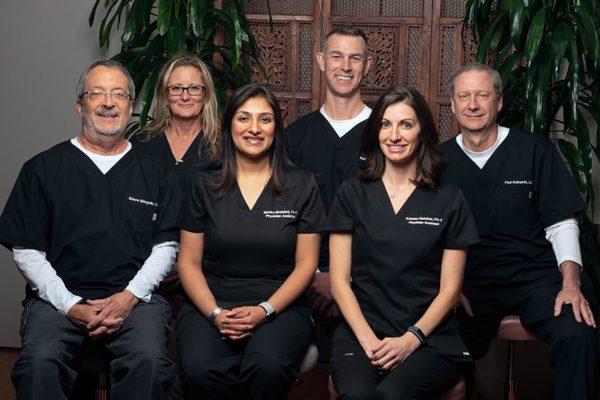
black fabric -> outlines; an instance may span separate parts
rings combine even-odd
[[[332,380],[337,391],[339,400],[384,400],[435,399],[449,390],[456,384],[461,377],[464,368],[462,364],[453,362],[441,356],[433,348],[427,347],[419,348],[397,366],[388,373],[382,374],[371,362],[347,325],[342,323],[336,331],[333,339],[331,369],[332,367]]]
[[[53,306],[39,299],[29,298],[24,301],[21,326],[22,351],[12,370],[12,379],[16,389],[17,400],[34,399],[63,399],[69,397],[76,379],[80,353],[83,346],[89,346],[91,341],[86,332],[64,316],[60,315]],[[168,303],[159,296],[153,295],[150,303],[140,302],[126,319],[120,330],[93,343],[107,350],[113,356],[110,368],[115,381],[111,388],[111,399],[150,400],[167,399],[167,391],[175,375],[175,366],[168,357],[166,348],[169,330],[170,310]]]
[[[208,161],[208,153],[205,149],[201,148],[201,144],[203,136],[203,131],[201,131],[192,142],[181,160],[176,160],[172,152],[166,136],[164,132],[158,132],[152,133],[144,132],[134,135],[130,140],[134,148],[143,154],[147,155],[163,163],[168,170],[174,170],[178,171],[187,169],[194,166],[203,165]]]
[[[48,260],[71,292],[84,298],[104,297],[123,290],[141,267],[151,252],[153,244],[174,240],[178,240],[177,215],[179,201],[173,180],[166,178],[164,170],[159,163],[131,149],[104,175],[88,157],[70,142],[64,142],[32,158],[23,166],[0,218],[0,243],[10,249],[14,246],[44,251]]]
[[[474,358],[478,359],[485,355],[503,317],[510,314],[520,315],[522,322],[540,336],[549,346],[547,352],[553,367],[553,386],[554,398],[595,399],[598,387],[598,379],[600,352],[595,330],[583,323],[576,322],[571,305],[563,305],[561,314],[557,317],[553,316],[554,301],[561,287],[561,283],[557,281],[551,284],[534,283],[507,288],[477,288],[466,291],[465,295],[469,300],[473,309],[474,317],[468,316],[462,308],[458,308],[457,315],[461,335]]]
[[[420,319],[439,292],[441,264],[444,249],[464,249],[478,241],[476,229],[471,213],[461,192],[452,185],[442,184],[434,190],[417,187],[396,214],[381,179],[367,183],[352,177],[340,187],[329,215],[326,230],[333,232],[351,232],[353,236],[352,247],[351,285],[365,318],[378,337],[394,337],[403,335],[408,327]],[[470,360],[469,356],[459,336],[454,317],[451,313],[429,336],[427,346],[435,347],[440,354],[460,360]]]
[[[440,146],[449,164],[445,174],[446,181],[460,187],[473,211],[481,241],[469,249],[464,286],[486,286],[509,285],[537,280],[554,280],[560,277],[555,256],[550,243],[545,238],[544,228],[577,214],[587,207],[572,181],[553,143],[540,136],[512,129],[481,170],[452,139]]]
[[[298,167],[314,174],[318,183],[326,213],[328,213],[333,202],[334,196],[342,182],[351,177],[355,176],[360,162],[359,158],[361,142],[361,134],[366,121],[361,122],[340,138],[332,127],[318,109],[297,120],[286,128],[286,150],[289,158]],[[328,271],[329,260],[328,245],[328,237],[325,232],[321,241],[321,247],[319,265],[320,271]]]
[[[240,341],[231,341],[223,338],[215,327],[192,305],[186,304],[183,308],[177,323],[177,344],[181,366],[180,375],[186,398],[208,400],[248,399],[261,400],[277,400],[286,399],[298,372],[299,365],[309,347],[312,336],[312,325],[308,308],[297,305],[287,309],[273,320],[258,327],[250,338]]]
[[[289,189],[278,199],[273,196],[270,180],[253,207],[249,209],[237,185],[223,197],[219,199],[209,186],[209,182],[214,178],[213,172],[202,172],[196,169],[189,174],[189,191],[187,201],[182,210],[180,224],[182,229],[192,232],[204,232],[205,247],[203,255],[202,267],[209,286],[219,305],[225,307],[257,304],[268,299],[281,285],[294,269],[297,235],[301,233],[321,233],[325,217],[316,181],[311,174],[295,169],[285,171],[284,180]]]

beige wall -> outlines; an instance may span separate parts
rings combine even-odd
[[[0,209],[4,208],[5,203],[23,162],[39,152],[78,133],[80,123],[75,112],[75,88],[80,72],[92,62],[115,53],[114,47],[119,44],[119,37],[114,35],[113,44],[108,52],[99,49],[97,43],[97,24],[90,30],[87,19],[93,0],[0,0],[0,88],[0,172]],[[0,248],[0,347],[20,347],[18,331],[21,310],[20,303],[24,293],[24,282],[13,263],[10,251]]]

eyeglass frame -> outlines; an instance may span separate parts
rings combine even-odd
[[[191,85],[187,86],[177,85],[166,86],[168,96],[169,95],[176,96],[182,96],[184,92],[188,91],[187,92],[189,96],[193,96],[194,97],[199,96],[205,93],[206,91],[206,86],[202,85]],[[189,90],[192,87],[196,87],[201,88],[201,92],[197,94],[191,94]],[[181,88],[181,93],[177,94],[171,93],[171,88],[174,88],[177,87]]]
[[[81,100],[85,94],[90,94],[90,100],[97,101],[101,100],[106,98],[106,95],[110,95],[111,99],[114,101],[121,101],[123,102],[127,100],[131,100],[131,94],[123,89],[114,89],[108,92],[100,89],[92,89],[83,92],[80,97]],[[115,96],[115,92],[123,92],[125,95],[125,97],[121,98],[119,96]],[[94,96],[97,96],[99,95],[103,96],[96,99],[94,99]]]

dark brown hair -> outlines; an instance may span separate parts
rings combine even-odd
[[[284,127],[279,103],[277,99],[267,87],[256,83],[252,83],[239,88],[230,98],[225,109],[222,119],[218,163],[213,163],[212,168],[218,169],[215,178],[210,184],[211,189],[217,193],[217,197],[221,198],[227,194],[235,184],[237,176],[236,150],[231,131],[231,127],[234,116],[237,111],[247,100],[257,97],[264,98],[273,110],[275,125],[274,139],[269,151],[269,161],[272,171],[271,190],[275,197],[279,198],[287,189],[284,180],[284,171],[292,166],[286,155],[284,144]]]
[[[420,140],[416,150],[417,158],[417,176],[414,182],[417,186],[426,187],[432,189],[438,185],[446,165],[442,155],[438,148],[439,135],[430,110],[423,96],[415,88],[397,86],[390,89],[381,96],[375,105],[372,112],[362,133],[362,154],[365,158],[360,167],[358,177],[364,181],[373,181],[381,178],[385,169],[385,157],[380,147],[379,136],[383,116],[387,108],[392,105],[401,102],[406,104],[413,108],[417,117],[420,128]]]
[[[338,26],[329,31],[323,39],[322,52],[326,54],[328,47],[328,39],[332,36],[337,34],[338,35],[356,37],[360,37],[364,40],[365,46],[365,52],[368,52],[368,38],[362,29],[358,27],[352,26]]]

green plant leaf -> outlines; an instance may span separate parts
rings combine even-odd
[[[481,63],[485,63],[493,36],[496,30],[496,28],[500,23],[504,17],[506,13],[501,13],[495,17],[492,21],[481,41],[479,44],[479,48],[477,54],[477,60]]]
[[[579,68],[580,70],[579,61],[579,57],[576,40],[574,36],[572,36],[569,41],[567,48],[567,57],[569,62],[570,90],[568,113],[570,113],[572,120],[572,124],[571,128],[575,131],[577,124],[577,108],[579,101]]]
[[[537,127],[537,130],[543,132],[545,136],[548,136],[546,120],[546,110],[548,89],[551,83],[552,59],[549,55],[549,49],[544,49],[541,53],[540,62],[537,69],[537,77],[533,93],[533,105],[532,109],[533,113],[533,126]]]
[[[95,0],[95,2],[89,15],[88,20],[89,26],[92,27],[95,19],[95,15],[97,10],[97,8],[101,0]]]
[[[146,80],[144,84],[142,95],[140,99],[140,128],[143,129],[147,125],[148,117],[149,112],[153,101],[157,78],[162,64],[156,63],[152,69]]]
[[[516,47],[520,46],[523,25],[525,20],[525,8],[522,0],[510,0],[510,30],[511,36]]]
[[[583,161],[580,154],[575,146],[571,143],[563,139],[558,139],[558,145],[561,152],[567,161],[570,167],[573,178],[578,189],[581,193],[585,193],[587,189],[587,177],[584,171]]]
[[[470,27],[473,40],[478,44],[480,36],[479,33],[479,26],[477,17],[478,7],[478,2],[474,0],[468,0],[465,5],[465,9],[462,30],[462,37],[465,38],[465,28]]]
[[[206,5],[206,0],[190,0],[189,6],[190,18],[192,27],[192,31],[196,37],[200,37],[203,30],[203,24]]]
[[[574,7],[578,31],[580,31],[584,49],[583,50],[585,54],[588,54],[593,64],[593,68],[597,71],[600,71],[600,48],[597,29],[591,16],[591,11],[582,5],[579,6],[575,5]]]
[[[162,37],[167,33],[170,27],[171,20],[172,4],[172,0],[159,0],[157,20],[158,24],[157,25],[158,32]]]
[[[570,27],[564,23],[560,23],[555,26],[552,35],[552,41],[553,56],[555,61],[555,65],[554,74],[557,75],[559,71],[560,66],[569,42],[571,40],[572,34]]]
[[[588,128],[587,123],[578,109],[577,127],[576,131],[577,143],[577,147],[581,156],[583,164],[584,170],[588,176],[591,174],[592,162],[592,152],[590,140],[590,136]]]
[[[542,6],[536,13],[529,28],[525,49],[525,57],[527,62],[527,66],[531,67],[533,61],[539,49],[542,39],[544,33],[546,6]]]

